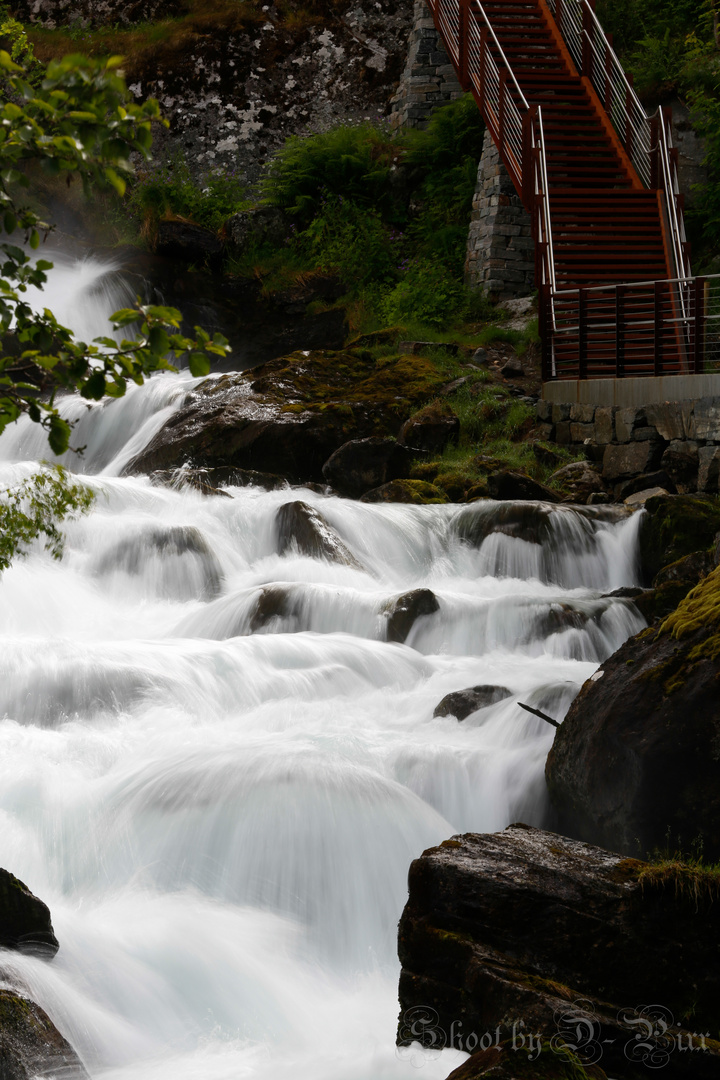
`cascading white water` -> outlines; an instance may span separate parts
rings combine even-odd
[[[81,467],[98,498],[91,515],[69,526],[65,560],[56,564],[39,547],[0,578],[0,862],[49,903],[61,949],[53,964],[6,952],[0,965],[5,982],[25,988],[48,1012],[96,1077],[112,1080],[395,1080],[416,1075],[441,1080],[463,1059],[459,1053],[395,1053],[397,967],[394,941],[411,859],[456,831],[500,829],[516,819],[542,825],[547,813],[543,771],[553,729],[517,708],[521,700],[562,718],[583,680],[643,622],[630,602],[602,595],[635,580],[637,516],[613,521],[601,512],[540,508],[542,544],[491,528],[500,504],[424,507],[362,505],[303,491],[230,488],[231,499],[154,487],[145,478],[119,479],[122,466],[195,382],[187,376],[162,376],[116,402],[86,410],[77,442],[88,444]],[[318,509],[354,554],[360,569],[293,554],[277,555],[277,508],[299,497]],[[404,646],[386,642],[387,601],[418,586],[434,590],[440,610],[417,620]],[[45,447],[23,422],[0,439],[0,483],[26,475]],[[480,684],[506,687],[510,696],[460,721],[432,714],[445,693]],[[284,601],[251,633],[259,598],[271,586]],[[480,527],[485,538],[476,544],[467,537]]]

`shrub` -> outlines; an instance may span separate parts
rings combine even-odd
[[[465,300],[465,291],[461,282],[440,263],[434,263],[428,260],[416,259],[410,263],[399,283],[383,297],[381,306],[384,317],[391,324],[400,324],[404,322],[413,322],[435,327],[441,327],[453,321],[461,309]]]
[[[397,268],[402,248],[403,234],[383,224],[380,215],[376,210],[361,206],[341,196],[322,193],[320,200],[320,209],[304,231],[297,235],[295,242],[297,249],[325,270],[337,270],[350,289],[354,290],[363,285],[388,282],[397,276]]]
[[[199,181],[194,180],[186,164],[180,160],[140,172],[129,196],[130,208],[147,223],[152,224],[167,217],[182,217],[217,232],[233,214],[250,206],[245,185],[240,179],[226,173],[211,173]]]

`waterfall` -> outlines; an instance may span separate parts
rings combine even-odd
[[[543,767],[554,731],[517,707],[528,702],[562,719],[583,682],[643,621],[631,603],[607,594],[636,580],[638,518],[604,509],[483,502],[466,507],[363,505],[306,491],[229,488],[230,499],[153,486],[146,478],[119,478],[123,465],[194,385],[188,375],[162,375],[113,402],[90,407],[68,398],[87,448],[78,468],[98,496],[91,514],[68,525],[65,558],[55,563],[39,544],[0,577],[0,861],[49,904],[61,949],[53,964],[9,952],[2,955],[2,984],[20,987],[45,1008],[97,1079],[110,1080],[282,1080],[398,1080],[416,1075],[441,1080],[465,1058],[456,1051],[396,1052],[397,974],[395,935],[411,859],[455,832],[497,830],[518,819],[541,826],[548,819]],[[277,510],[299,497],[317,510],[355,556],[348,566],[277,547]],[[21,422],[0,438],[0,484],[24,477],[46,452],[37,432]],[[387,641],[388,612],[399,596],[418,588],[433,590],[438,610],[418,617],[403,644]],[[481,684],[504,687],[506,695],[462,720],[432,714],[445,694]]]

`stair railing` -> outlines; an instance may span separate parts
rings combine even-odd
[[[660,109],[652,118],[647,115],[633,87],[632,80],[625,72],[595,12],[595,0],[546,0],[580,74],[589,78],[642,182],[649,189],[658,188],[664,192],[670,234],[675,278],[681,280],[691,275],[688,246],[685,235],[682,198],[679,187],[677,153],[673,146],[671,117],[668,110]]]
[[[528,103],[480,0],[426,0],[456,70],[461,86],[473,93],[503,162],[524,205],[531,213],[537,256],[536,276],[539,285],[555,290],[556,282],[550,213],[546,152],[541,109]]]

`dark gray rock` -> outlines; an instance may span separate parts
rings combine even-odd
[[[626,443],[632,440],[639,430],[648,427],[647,416],[644,408],[630,407],[632,408],[619,408],[615,416],[615,428],[617,441],[620,443]]]
[[[632,477],[647,472],[653,461],[653,455],[652,444],[648,441],[643,442],[629,443],[622,445],[609,445],[605,447],[603,459],[603,476],[605,480],[612,482]]]
[[[514,500],[540,501],[553,503],[560,502],[559,494],[523,473],[503,470],[492,474],[488,478],[488,489],[492,498],[503,501]]]
[[[59,947],[52,925],[50,912],[47,906],[27,888],[27,886],[8,871],[0,868],[0,948],[12,949],[49,959],[55,955]]]
[[[407,475],[411,458],[408,450],[392,438],[371,437],[348,441],[337,449],[324,464],[322,471],[324,477],[338,492],[351,497],[358,497],[391,481]]]
[[[17,993],[7,989],[0,989],[0,1080],[61,1080],[90,1080],[87,1073],[76,1053],[55,1027],[47,1015],[38,1005]]]
[[[646,504],[640,531],[640,552],[643,571],[648,583],[664,567],[696,551],[710,548],[720,527],[720,506],[716,500],[707,497],[682,495],[674,496],[669,495],[652,498]]]
[[[319,512],[302,500],[283,504],[277,511],[275,523],[278,553],[282,555],[291,550],[313,558],[319,558],[360,569],[360,565],[352,553],[336,532]]]
[[[603,479],[599,469],[585,461],[566,464],[551,475],[550,480],[554,487],[559,489],[564,497],[573,502],[586,503],[591,494],[600,493],[608,494],[609,490]]]
[[[553,424],[558,424],[562,422],[566,422],[570,420],[570,415],[572,406],[568,403],[553,403],[551,419]]]
[[[216,234],[201,226],[181,221],[160,221],[154,246],[157,254],[176,261],[214,268],[218,269],[225,245]]]
[[[643,474],[617,484],[615,488],[615,494],[618,500],[622,501],[635,494],[655,488],[662,488],[667,493],[675,494],[675,486],[669,475],[663,469],[654,472]]]
[[[596,406],[588,404],[575,404],[571,406],[570,415],[571,422],[585,424],[592,424],[595,418]]]
[[[439,608],[439,603],[434,593],[428,589],[415,589],[399,596],[389,603],[386,609],[387,617],[386,637],[388,642],[405,643],[417,619],[423,616],[434,614]]]
[[[457,442],[460,432],[460,420],[448,405],[431,405],[407,420],[401,429],[398,438],[398,442],[409,449],[423,453],[441,454],[450,442]]]
[[[698,491],[716,494],[719,490],[720,472],[720,447],[714,446],[708,446],[699,448]]]
[[[436,707],[433,713],[434,717],[454,716],[457,720],[462,721],[474,712],[512,696],[509,690],[501,686],[485,685],[481,685],[466,689],[453,692],[445,696]]]
[[[667,402],[646,406],[645,411],[648,424],[657,431],[659,436],[666,442],[685,439],[685,428],[682,403],[677,402]]]
[[[149,560],[160,555],[165,561],[189,556],[200,568],[199,596],[203,599],[211,599],[219,593],[223,576],[221,566],[200,531],[193,526],[169,526],[144,529],[120,541],[96,562],[95,570],[100,576],[119,572],[134,576],[142,574]],[[188,599],[191,594],[191,583],[188,583]]]
[[[510,357],[505,363],[501,369],[501,375],[506,378],[520,377],[524,376],[525,371],[521,361],[518,357]]]
[[[615,438],[615,429],[614,418],[616,410],[612,407],[601,407],[596,410],[594,424],[594,439],[597,444],[601,445],[605,445],[613,442]]]
[[[680,1024],[684,1041],[692,1035],[700,1052],[700,1033],[714,1030],[720,979],[715,957],[720,944],[720,909],[704,898],[700,905],[676,892],[674,885],[643,877],[647,864],[517,823],[499,834],[455,836],[416,859],[410,867],[408,900],[399,925],[398,950],[401,963],[399,1044],[409,1044],[425,1024],[436,1032],[434,1047],[469,1048],[468,1035],[511,1040],[513,1031],[538,1034],[558,1046],[563,1032],[568,1044],[581,1026],[599,1052],[594,1057],[615,1080],[637,1080],[641,1074],[630,1058],[648,1001],[663,1003],[670,1024]],[[584,1075],[576,1070],[559,1071],[549,1045],[530,1062],[526,1054],[515,1053],[516,1071],[473,1072],[470,1061],[456,1074],[466,1080],[484,1075],[512,1080],[566,1080]],[[677,1052],[678,1029],[673,1028],[675,1051],[666,1060],[673,1077],[717,1077],[720,1072],[719,1048],[708,1039],[705,1053]]]
[[[552,403],[545,400],[539,400],[536,406],[536,415],[538,420],[542,423],[552,423]]]
[[[684,495],[697,491],[699,464],[699,451],[698,444],[691,440],[677,440],[671,442],[663,454],[661,461],[661,466],[663,470],[672,480],[677,490]]]

